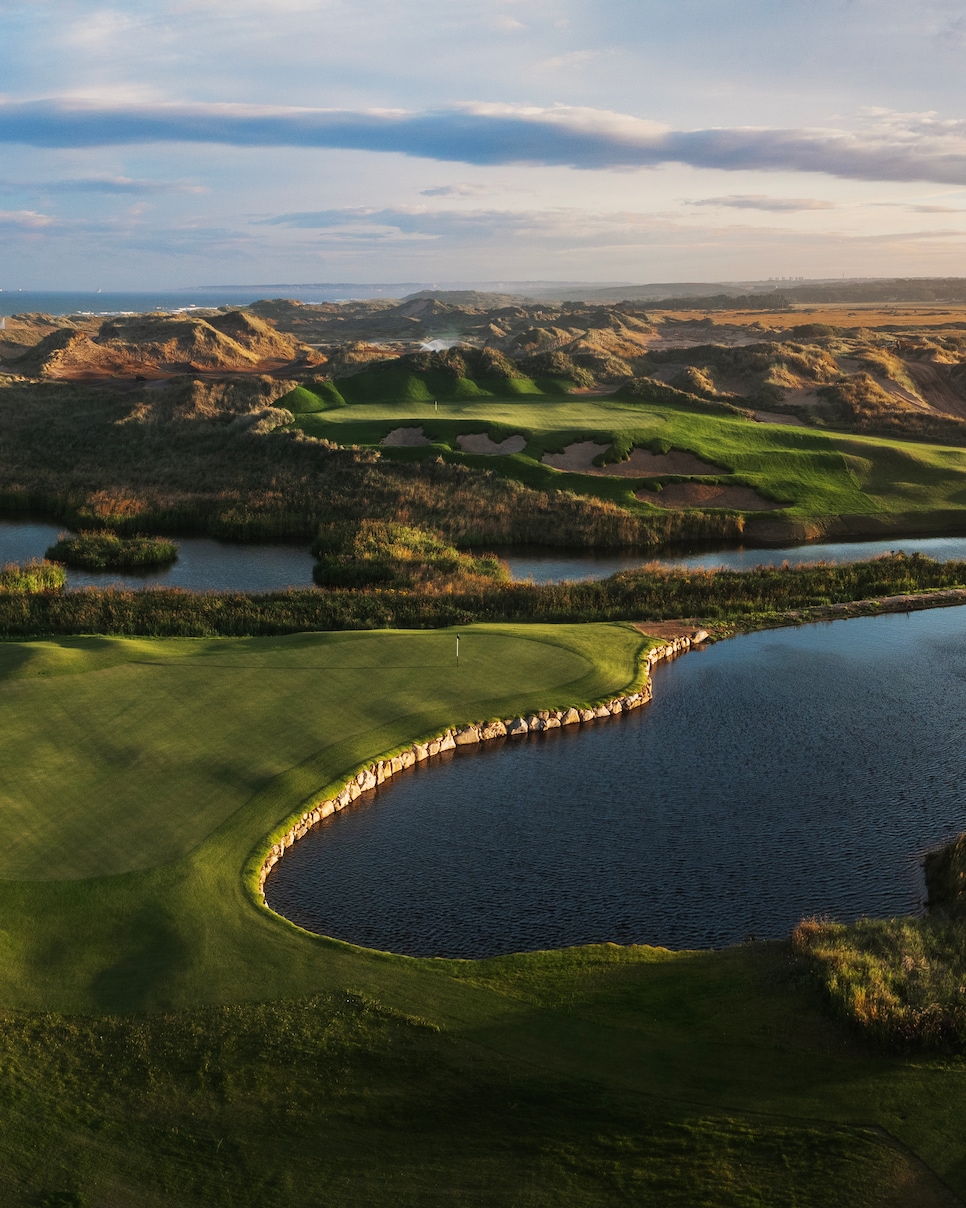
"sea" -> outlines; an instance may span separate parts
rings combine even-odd
[[[262,299],[283,298],[309,303],[350,301],[384,297],[399,298],[426,288],[424,284],[403,282],[383,284],[324,283],[317,285],[266,285],[262,286],[194,288],[180,291],[153,290],[132,292],[0,290],[0,316],[37,312],[58,316],[85,314],[106,316],[157,311],[175,312],[231,306],[243,306]]]

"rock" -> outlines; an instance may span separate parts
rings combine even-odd
[[[439,742],[439,752],[455,749],[456,745],[452,731],[448,731]]]
[[[596,718],[605,718],[611,715],[608,709],[605,705],[596,706],[593,711]]]
[[[470,725],[457,730],[453,736],[453,741],[455,746],[473,745],[478,744],[481,740],[480,730],[475,725]]]
[[[385,764],[380,761],[375,765],[373,769],[377,786],[380,785],[387,779]]]
[[[357,781],[353,780],[348,787],[351,801],[356,801],[361,794],[361,789]]]
[[[414,750],[408,750],[401,753],[399,758],[401,769],[408,769],[414,766],[417,760],[417,756]]]
[[[623,712],[623,706],[619,700],[615,700],[608,703],[607,708],[611,715],[617,715]]]
[[[509,722],[506,728],[507,736],[511,737],[522,736],[527,734],[530,729],[526,720],[522,718],[516,718]]]
[[[552,715],[546,719],[544,723],[544,728],[548,730],[561,727],[560,718]]]
[[[706,642],[710,636],[706,630],[702,629],[698,629],[691,637],[691,644],[700,644]]]
[[[489,741],[506,735],[507,731],[506,725],[501,721],[491,721],[480,727],[481,740],[485,741]]]
[[[398,755],[389,760],[390,774],[395,775],[401,772],[404,766],[401,755]]]
[[[578,710],[579,718],[582,723],[586,723],[594,720],[596,716],[595,709],[585,708]]]
[[[413,749],[414,760],[418,762],[426,760],[430,756],[429,744],[416,744]]]
[[[547,720],[537,715],[526,718],[530,732],[543,732],[547,727]]]
[[[564,726],[575,724],[579,724],[581,720],[580,714],[575,708],[571,707],[564,712],[560,719],[561,725]]]
[[[428,754],[431,758],[439,754],[440,748],[440,739],[434,739],[427,746]]]
[[[368,769],[362,774],[363,778],[360,786],[363,791],[368,791],[377,787],[377,779],[372,769]]]

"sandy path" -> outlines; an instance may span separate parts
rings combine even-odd
[[[400,427],[393,430],[379,442],[382,446],[393,447],[411,447],[426,446],[432,443],[424,434],[422,427]]]
[[[519,434],[512,435],[499,443],[492,441],[486,433],[461,435],[457,436],[457,442],[463,451],[476,454],[495,455],[515,454],[523,451],[527,443],[526,438]]]
[[[641,489],[634,494],[636,498],[663,509],[708,508],[718,508],[741,511],[771,511],[780,509],[784,505],[765,499],[751,488],[743,486],[693,483],[669,483],[660,493]]]
[[[557,469],[595,475],[625,477],[654,477],[671,474],[704,475],[716,475],[729,471],[705,462],[690,453],[674,450],[666,454],[654,454],[647,450],[635,448],[627,460],[600,466],[593,465],[594,458],[606,452],[610,446],[590,441],[572,443],[560,454],[544,454],[543,463]]]

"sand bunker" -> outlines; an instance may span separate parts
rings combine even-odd
[[[502,455],[520,453],[526,447],[527,439],[523,436],[518,434],[512,435],[499,443],[491,440],[486,433],[461,435],[457,436],[457,442],[462,450],[467,453],[490,455]]]
[[[643,489],[635,492],[635,497],[642,501],[664,509],[707,508],[741,511],[772,511],[787,506],[765,499],[752,488],[743,486],[696,483],[674,483],[666,486],[659,493]]]
[[[690,453],[674,450],[666,454],[654,454],[647,450],[635,448],[627,460],[600,466],[594,466],[594,459],[608,450],[610,446],[592,441],[571,443],[561,454],[544,454],[543,463],[557,469],[594,475],[628,477],[656,477],[664,475],[719,475],[723,468],[705,462]]]
[[[422,427],[400,427],[395,429],[382,439],[380,445],[390,447],[411,447],[426,446],[432,443],[424,434]]]

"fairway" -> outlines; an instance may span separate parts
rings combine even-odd
[[[556,470],[540,462],[545,452],[558,452],[574,441],[595,439],[609,445],[616,438],[645,448],[657,441],[694,454],[720,468],[716,479],[754,487],[774,502],[782,517],[798,520],[837,516],[911,516],[928,525],[928,513],[944,513],[948,524],[953,513],[966,511],[966,450],[918,442],[842,435],[813,428],[761,423],[715,410],[602,397],[524,397],[503,399],[485,398],[443,402],[407,401],[357,404],[296,418],[298,428],[341,444],[378,444],[394,428],[420,426],[430,446],[383,450],[384,456],[408,458],[440,455],[497,472],[536,488],[566,490],[610,500],[638,515],[654,509],[634,496],[644,480],[599,477]],[[460,452],[457,436],[484,432],[497,442],[517,433],[527,437],[527,446],[518,454],[493,456]]]

